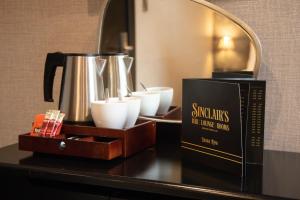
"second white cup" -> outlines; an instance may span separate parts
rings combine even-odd
[[[157,112],[158,115],[163,115],[167,113],[168,112],[170,107],[172,103],[173,97],[173,88],[169,87],[151,87],[146,90],[150,92],[155,92],[160,94],[160,101],[159,106]]]
[[[124,127],[126,129],[133,127],[135,124],[139,115],[141,106],[141,98],[137,97],[123,97],[123,100],[120,101],[119,98],[110,98],[109,101],[112,102],[123,102],[127,104],[127,116],[126,121]]]
[[[155,116],[157,112],[160,100],[160,95],[159,93],[143,91],[139,91],[141,92],[133,92],[132,95],[133,97],[137,97],[141,98],[141,107],[140,114],[146,116]]]

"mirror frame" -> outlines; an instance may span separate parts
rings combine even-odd
[[[253,42],[254,43],[254,47],[256,50],[256,59],[253,74],[255,78],[258,76],[259,70],[261,66],[262,53],[262,49],[260,41],[258,37],[252,29],[247,24],[237,17],[225,10],[211,3],[204,0],[188,0],[186,1],[191,1],[202,5],[220,14],[234,22],[237,25],[243,30],[245,31],[245,32]],[[108,7],[111,0],[103,0],[103,6],[100,11],[99,21],[98,36],[97,51],[99,54],[101,49],[101,45],[102,33],[103,25]],[[161,119],[146,117],[141,116],[138,118],[145,119],[160,122],[170,123],[181,124],[183,120],[177,120]]]

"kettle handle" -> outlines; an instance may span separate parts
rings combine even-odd
[[[53,102],[53,83],[56,70],[57,66],[60,66],[65,67],[65,54],[58,52],[54,53],[48,53],[47,56],[45,64],[44,77],[44,101],[51,102]]]

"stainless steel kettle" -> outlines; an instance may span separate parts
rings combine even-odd
[[[131,68],[133,63],[133,58],[128,56],[127,54],[121,53],[101,53],[101,58],[105,59],[107,62],[106,66],[103,73],[103,83],[105,88],[108,88],[110,97],[117,97],[118,95],[118,89],[119,91],[121,96],[127,96],[128,94],[128,90],[132,90],[133,92],[133,84],[131,72]],[[104,96],[102,96],[102,99],[104,99]]]
[[[65,113],[64,121],[77,122],[88,122],[92,121],[90,106],[92,101],[101,99],[102,94],[104,90],[101,76],[105,67],[106,60],[100,57],[100,54],[75,54],[53,53],[49,53],[45,62],[44,81],[44,100],[48,102],[53,102],[53,82],[57,66],[63,67],[63,75],[60,93],[59,106],[60,111]]]

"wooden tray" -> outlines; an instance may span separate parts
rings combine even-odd
[[[155,118],[162,119],[181,119],[181,108],[177,106],[171,106],[169,109],[169,110],[166,114],[162,115],[156,115]]]
[[[140,119],[145,119],[149,120],[153,119],[157,121],[159,121],[159,119],[166,120],[180,120],[180,122],[182,118],[181,113],[181,108],[177,106],[171,106],[166,114],[162,115],[149,116],[143,115],[140,116]]]
[[[93,126],[63,125],[59,136],[52,137],[36,136],[32,136],[28,133],[19,136],[19,149],[21,150],[53,154],[60,155],[75,156],[89,158],[108,160],[121,156],[126,157],[130,156],[146,148],[154,145],[156,141],[156,123],[152,121],[142,120],[138,120],[135,126],[129,129],[116,129],[98,128]]]

